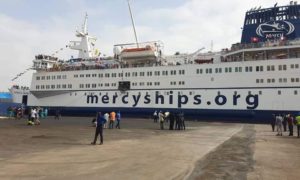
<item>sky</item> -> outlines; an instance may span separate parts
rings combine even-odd
[[[0,91],[6,91],[13,85],[30,86],[33,70],[26,73],[14,81],[11,81],[16,75],[23,72],[28,68],[32,66],[32,61],[37,54],[46,54],[50,55],[57,51],[57,56],[66,60],[72,56],[76,57],[78,53],[64,47],[72,40],[80,40],[75,37],[75,30],[80,28],[86,12],[88,15],[88,27],[89,35],[97,37],[96,46],[102,54],[109,55],[113,55],[113,44],[130,43],[135,42],[135,40],[127,4],[127,0],[11,0],[0,0]],[[277,1],[279,5],[287,5],[290,1],[280,0],[275,1],[271,0],[130,0],[132,10],[134,18],[139,42],[161,40],[164,44],[165,54],[173,54],[177,51],[183,53],[191,53],[205,46],[206,51],[212,50],[218,51],[224,48],[230,48],[231,44],[240,42],[243,23],[246,11],[254,7],[260,7],[265,8],[272,7]]]

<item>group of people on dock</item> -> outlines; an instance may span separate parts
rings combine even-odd
[[[34,107],[36,108],[30,108],[28,114],[28,118],[27,125],[40,125],[40,119],[43,119],[47,117],[48,115],[48,108]]]
[[[105,121],[102,123],[103,127],[104,128],[113,129],[114,127],[120,129],[121,113],[119,110],[116,114],[113,110],[112,112],[108,113],[109,112],[102,114],[101,112],[101,117],[102,115]],[[96,118],[93,118],[92,122],[93,126],[97,127],[97,118],[99,115],[99,113],[97,113]],[[116,126],[115,124],[116,121]]]
[[[272,130],[274,133],[276,127],[277,134],[275,135],[280,136],[284,135],[283,134],[283,131],[286,132],[288,126],[289,136],[294,136],[294,126],[297,126],[297,137],[300,138],[300,113],[297,114],[299,115],[294,116],[291,114],[279,114],[273,115],[274,117],[271,122]]]
[[[184,113],[182,112],[167,112],[163,113],[162,111],[156,111],[153,113],[153,117],[154,123],[155,123],[159,122],[161,131],[162,130],[164,130],[164,124],[169,122],[169,130],[185,130],[185,126]],[[175,124],[175,128],[174,126]]]

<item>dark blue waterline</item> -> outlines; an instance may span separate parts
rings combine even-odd
[[[295,115],[299,112],[293,111],[282,111],[260,110],[233,110],[211,109],[182,109],[160,108],[124,108],[120,107],[108,108],[83,107],[82,107],[50,107],[49,110],[50,114],[55,114],[56,109],[60,109],[61,114],[64,116],[95,116],[96,112],[100,112],[104,113],[114,111],[121,111],[123,117],[149,118],[151,118],[153,113],[155,110],[160,111],[178,112],[181,111],[183,112],[187,120],[208,121],[234,122],[251,123],[269,123],[274,118],[273,114],[286,114],[290,113]]]

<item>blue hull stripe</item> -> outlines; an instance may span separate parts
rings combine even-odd
[[[158,109],[152,108],[126,108],[122,107],[106,108],[84,107],[50,107],[49,111],[52,115],[56,109],[60,109],[62,114],[68,116],[94,116],[98,110],[103,113],[114,111],[121,111],[123,117],[131,117],[150,118],[155,110],[159,111],[163,111],[176,112],[180,111],[184,112],[186,118],[190,120],[208,121],[213,120],[233,122],[256,123],[269,123],[273,118],[273,114],[277,114],[279,113],[286,114],[290,113],[295,115],[299,112],[293,111],[283,111],[259,110],[231,110],[209,109],[170,109],[156,108]]]

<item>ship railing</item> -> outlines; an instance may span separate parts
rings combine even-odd
[[[244,49],[262,48],[263,47],[270,47],[285,46],[300,45],[300,38],[298,38],[294,40],[275,40],[263,42],[253,43],[243,44],[239,43],[235,44],[232,45],[231,49],[225,49],[221,50],[225,53],[228,53]]]

